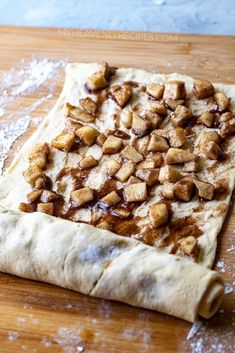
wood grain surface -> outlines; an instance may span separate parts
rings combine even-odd
[[[196,335],[196,339],[189,340],[185,339],[191,327],[189,323],[168,316],[118,303],[95,299],[67,290],[43,283],[31,281],[0,273],[0,353],[21,352],[30,352],[34,353],[55,352],[75,353],[80,352],[153,352],[179,353],[190,352],[196,353],[225,352],[233,352],[232,345],[235,344],[232,332],[234,328],[234,291],[225,295],[222,305],[222,309],[211,321],[203,323],[201,332]],[[150,33],[107,32],[32,28],[0,27],[0,76],[13,67],[19,67],[21,60],[43,59],[64,60],[71,62],[99,62],[106,61],[114,66],[136,67],[165,73],[178,72],[216,82],[235,83],[235,37],[185,35]],[[223,260],[223,266],[217,270],[222,271],[227,285],[234,284],[234,252],[226,251],[234,244],[235,214],[234,202],[232,202],[229,214],[219,237],[217,259]],[[0,118],[0,122],[7,122],[18,111],[26,108],[31,105],[38,99],[48,94],[48,82],[35,92],[23,96],[9,104],[6,115]],[[59,69],[54,85],[53,98],[47,100],[31,113],[32,118],[45,115],[47,110],[52,107],[60,92],[64,78],[63,69]],[[14,144],[6,164],[8,165],[16,151],[34,130],[36,125],[32,123],[28,131]],[[196,348],[201,339],[202,345]],[[224,350],[219,350],[219,343]]]

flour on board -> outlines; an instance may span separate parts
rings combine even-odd
[[[30,61],[21,60],[20,64],[16,67],[12,68],[3,75],[0,79],[0,175],[4,167],[4,163],[13,144],[28,128],[31,121],[31,117],[30,114],[39,106],[53,97],[52,93],[56,85],[56,73],[60,68],[65,66],[66,61],[54,61],[45,58],[41,60],[34,59]],[[23,109],[21,108],[22,102],[22,97],[26,97],[32,93],[36,93],[39,97],[34,103]],[[38,90],[43,84],[47,84],[53,76],[53,80],[47,88],[48,95],[42,97]],[[9,109],[12,104],[17,113],[9,115]],[[38,116],[38,120],[34,119],[36,123],[42,119]]]

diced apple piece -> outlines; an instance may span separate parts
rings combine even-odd
[[[152,134],[156,134],[157,135],[166,138],[164,139],[168,139],[168,136],[169,130],[161,129],[156,129],[152,131]]]
[[[110,90],[111,96],[116,103],[122,108],[124,108],[131,98],[132,94],[132,87],[128,84],[127,84],[123,83],[125,84],[112,86]]]
[[[27,183],[28,183],[34,187],[35,182],[37,178],[45,176],[44,175],[42,171],[37,165],[32,165],[34,166],[30,166],[27,170],[23,172],[23,175]]]
[[[198,196],[202,198],[207,200],[211,200],[213,199],[214,195],[215,188],[213,184],[206,182],[200,181],[195,179],[194,182],[195,185],[198,192]]]
[[[166,163],[169,164],[180,164],[188,162],[195,161],[197,157],[195,155],[188,151],[176,148],[170,148],[167,152],[166,159]]]
[[[91,91],[99,90],[107,87],[108,85],[108,83],[105,77],[103,72],[97,72],[95,73],[89,77],[88,78],[86,83],[86,87]]]
[[[121,199],[117,193],[116,191],[113,191],[111,192],[101,199],[101,200],[106,206],[110,207],[120,202],[121,200]]]
[[[136,166],[136,168],[137,170],[142,169],[146,169],[155,168],[155,162],[153,160],[149,160],[147,159],[143,161]]]
[[[99,146],[103,146],[103,145],[107,138],[104,134],[101,133],[98,137],[97,136],[96,142]]]
[[[30,213],[34,212],[34,209],[33,205],[25,203],[20,203],[19,208],[19,210],[23,212]]]
[[[213,94],[214,94],[214,88],[212,84],[209,81],[205,80],[195,80],[193,84],[193,89],[194,95],[195,95],[197,99],[201,99],[209,97]]]
[[[222,155],[222,151],[218,144],[213,141],[209,141],[204,143],[200,143],[200,151],[210,159],[214,160],[218,160],[221,155]]]
[[[130,129],[132,127],[133,113],[133,112],[125,110],[123,110],[121,114],[121,120],[125,128]]]
[[[79,165],[81,169],[88,169],[94,167],[98,165],[98,161],[95,159],[94,158],[94,157],[90,155],[91,156],[88,156],[84,158],[79,161]]]
[[[143,118],[149,121],[150,122],[151,128],[152,130],[158,128],[162,122],[162,117],[156,113],[150,110],[146,110],[144,113]]]
[[[147,85],[146,89],[146,93],[150,96],[158,100],[162,98],[164,90],[164,85],[153,83],[148,85]]]
[[[195,187],[193,179],[188,177],[185,177],[177,182],[174,186],[174,196],[178,199],[187,202],[191,200],[193,196],[195,189]]]
[[[65,122],[65,128],[69,130],[67,131],[74,131],[83,126],[83,124],[77,120],[76,121],[71,119],[67,119]]]
[[[115,175],[115,176],[119,181],[124,182],[129,178],[131,174],[133,174],[135,170],[135,163],[134,165],[133,161],[129,161],[125,163],[124,163]]]
[[[106,79],[107,80],[108,80],[115,74],[116,68],[114,67],[109,66],[109,64],[105,62],[102,65],[100,70],[98,71],[101,72],[103,74]]]
[[[151,169],[138,169],[136,173],[136,177],[137,176],[146,182],[147,184],[151,186],[157,183],[158,181],[159,173],[159,169],[155,168]]]
[[[156,101],[151,101],[150,103],[150,107],[152,111],[158,114],[163,117],[165,117],[167,114],[167,110],[163,103],[155,102]]]
[[[45,143],[40,143],[35,145],[32,149],[29,154],[29,158],[35,155],[36,154],[42,154],[46,156],[46,157],[48,156],[50,152],[50,148],[48,144],[49,143],[43,142]]]
[[[163,184],[162,193],[163,197],[167,198],[168,199],[172,199],[173,201],[174,197],[174,185],[175,184],[166,182]]]
[[[174,183],[178,181],[183,178],[183,176],[177,169],[173,168],[170,166],[165,166],[161,168],[160,167],[159,179],[160,183],[165,183],[166,181]]]
[[[85,145],[90,146],[94,144],[99,134],[98,130],[90,126],[82,126],[82,127],[76,130],[76,134]]]
[[[78,107],[76,107],[68,103],[66,105],[67,110],[66,113],[67,117],[74,119],[79,120],[86,123],[90,123],[95,121],[95,116],[88,112],[89,111],[84,111],[84,110]]]
[[[165,152],[169,149],[169,145],[166,139],[165,138],[158,135],[154,133],[152,133],[147,150],[149,151],[160,152]]]
[[[33,202],[37,201],[40,197],[42,192],[42,190],[36,190],[34,191],[33,191],[27,194],[27,198],[28,202],[32,203]]]
[[[35,165],[42,169],[43,169],[47,166],[46,165],[47,160],[46,155],[41,152],[33,154],[32,153],[29,157],[30,164],[31,166]]]
[[[184,164],[183,169],[184,172],[198,172],[199,170],[199,165],[198,161],[191,161],[193,162],[188,162]]]
[[[208,127],[211,127],[213,125],[215,117],[213,113],[211,112],[207,112],[203,113],[198,119],[198,122],[203,124]]]
[[[147,120],[145,120],[137,114],[135,113],[133,113],[132,128],[133,133],[138,136],[144,136],[149,130],[151,126],[151,123]]]
[[[206,143],[207,142],[212,141],[218,144],[219,144],[221,139],[220,138],[219,133],[216,131],[205,131],[207,132],[202,132],[202,133],[199,145],[202,145]]]
[[[121,218],[128,218],[130,216],[131,212],[124,208],[116,208],[113,210],[116,215]]]
[[[84,110],[90,114],[95,115],[97,112],[98,108],[97,103],[93,101],[90,97],[85,97],[87,98],[83,98],[79,100],[79,103]]]
[[[31,165],[35,165],[42,169],[44,169],[46,166],[47,158],[50,152],[50,149],[48,143],[45,142],[45,143],[36,144],[31,151],[29,155],[29,160]]]
[[[186,142],[186,136],[183,128],[179,127],[170,130],[168,134],[169,142],[171,147],[179,148],[180,147]]]
[[[106,163],[105,165],[108,175],[112,176],[121,168],[121,164],[114,159],[113,158],[109,158]]]
[[[164,99],[171,99],[175,100],[184,98],[186,97],[186,93],[185,84],[183,81],[179,81],[175,80],[176,81],[170,81],[165,84]]]
[[[155,204],[150,206],[149,209],[149,215],[150,221],[153,227],[156,228],[167,224],[169,216],[168,208],[167,208],[166,204],[161,203],[159,204]]]
[[[219,107],[220,111],[226,111],[229,107],[231,98],[229,98],[222,92],[216,92],[214,95],[215,100],[217,104]]]
[[[38,203],[37,208],[37,212],[40,212],[45,213],[49,215],[53,215],[54,210],[54,206],[53,203],[47,202],[49,203]]]
[[[232,119],[226,122],[222,122],[220,126],[220,135],[223,139],[224,138],[231,134],[235,132],[235,118]]]
[[[52,191],[48,190],[43,190],[42,194],[41,195],[41,201],[44,203],[51,202],[59,198],[59,195],[56,193]]]
[[[56,149],[69,151],[72,147],[75,141],[75,134],[71,133],[63,132],[62,133],[53,139],[52,142],[53,147],[57,148]]]
[[[123,142],[121,138],[111,135],[109,136],[108,136],[102,147],[103,153],[106,154],[114,154],[118,152],[119,152],[123,145]]]
[[[137,151],[144,155],[147,153],[147,149],[150,138],[147,134],[146,136],[138,138],[137,139],[135,147],[136,147]]]
[[[127,186],[126,186],[124,190],[125,200],[128,202],[137,202],[146,200],[147,196],[147,187],[145,182],[141,183],[132,184]]]
[[[86,188],[83,188],[76,190],[71,193],[71,200],[75,203],[77,207],[80,207],[89,202],[93,200],[94,197],[93,190],[88,187],[84,187]]]
[[[231,112],[227,112],[222,114],[221,115],[218,120],[220,123],[225,122],[227,122],[235,117],[233,113]]]
[[[177,110],[176,109],[179,105],[183,105],[185,101],[181,99],[177,100],[174,100],[170,98],[169,99],[165,99],[165,106],[169,109],[173,111]]]
[[[185,126],[188,121],[192,118],[192,112],[190,108],[186,108],[186,107],[182,105],[178,105],[174,112],[172,117],[171,119],[173,127],[181,127]]]
[[[126,185],[126,186],[132,184],[138,183],[142,183],[142,180],[139,178],[135,176],[130,176],[130,177],[127,182]]]
[[[153,161],[154,163],[154,168],[159,167],[163,164],[163,158],[161,153],[159,152],[154,153],[149,155],[148,156],[146,160],[146,162],[148,162]]]
[[[35,189],[44,189],[46,185],[45,179],[43,175],[42,177],[38,177],[35,181],[34,186]]]
[[[198,245],[198,243],[197,239],[193,236],[188,236],[180,241],[180,248],[184,253],[185,254],[189,256],[193,254],[195,251]]]
[[[122,151],[121,153],[123,157],[129,160],[131,160],[136,163],[137,163],[143,160],[143,156],[138,152],[137,153],[136,149],[130,146],[126,146]]]

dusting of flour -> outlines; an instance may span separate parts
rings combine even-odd
[[[13,144],[28,128],[31,121],[31,113],[39,106],[53,97],[53,92],[57,83],[57,74],[59,69],[65,66],[66,61],[54,61],[45,58],[40,60],[36,59],[32,59],[32,61],[21,60],[19,64],[15,67],[4,73],[0,80],[0,174],[2,174],[4,163]],[[23,97],[27,102],[26,98],[33,94],[38,96],[38,99],[34,103],[23,109],[22,108]],[[47,95],[42,95],[40,88],[46,85]],[[42,120],[42,117],[38,117],[33,120],[36,124]],[[12,110],[17,113],[11,114]]]

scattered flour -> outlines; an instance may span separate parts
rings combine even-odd
[[[230,283],[232,284],[226,284],[224,289],[224,293],[226,294],[230,294],[234,292],[234,290],[235,282]]]
[[[72,309],[72,304],[66,304],[66,309]]]
[[[224,309],[220,309],[214,317],[209,320],[201,320],[194,323],[191,329],[188,334],[187,339],[189,343],[191,351],[184,341],[182,345],[182,351],[193,353],[222,353],[235,352],[235,338],[234,334],[235,318],[234,311],[228,311]],[[226,292],[226,285],[225,290]]]
[[[27,115],[23,117],[12,123],[1,123],[0,126],[0,171],[2,171],[4,166],[4,163],[8,155],[8,153],[13,144],[19,136],[21,136],[27,129],[29,125],[30,121],[30,117],[31,116]]]
[[[53,338],[56,343],[61,346],[64,347],[64,352],[67,353],[73,353],[84,352],[85,350],[85,343],[81,340],[80,335],[81,330],[77,327],[70,327],[72,328],[64,327],[60,327],[58,331],[58,335],[54,337]]]
[[[21,94],[25,94],[28,92],[34,91],[44,83],[44,82],[52,77],[57,69],[64,63],[60,61],[58,62],[47,60],[49,59],[45,59],[40,61],[34,60],[28,63],[23,60],[24,67],[20,70],[12,69],[9,74],[5,75],[4,82],[9,86],[13,88],[11,92],[12,96],[17,96]],[[16,82],[19,78],[18,85],[14,86]]]
[[[4,115],[4,109],[2,108],[0,108],[0,117]]]
[[[21,60],[19,68],[13,68],[3,75],[3,77],[1,81],[0,90],[3,91],[3,97],[2,99],[6,101],[10,99],[11,101],[15,97],[19,95],[24,95],[35,91],[43,84],[49,79],[52,78],[58,69],[59,68],[65,66],[66,61],[56,61],[50,60],[45,58],[41,60],[34,59],[30,61]],[[4,101],[1,102],[4,104]]]
[[[32,306],[28,304],[24,304],[23,307],[25,309],[32,309]]]
[[[23,323],[26,322],[26,318],[22,317],[18,317],[17,320],[19,323]]]
[[[52,93],[54,90],[57,82],[56,77],[59,68],[64,67],[67,61],[55,61],[47,59],[38,60],[34,59],[30,61],[21,60],[18,68],[12,68],[0,78],[0,175],[4,167],[4,163],[13,144],[28,128],[31,120],[30,114],[39,106],[53,97]],[[22,97],[29,95],[32,93],[37,93],[40,98],[26,108],[22,109]],[[37,92],[42,85],[47,84],[46,88],[49,93],[48,95],[40,97],[41,93]],[[38,117],[32,120],[37,124],[42,120],[42,117]],[[9,113],[12,104],[14,108],[15,114],[9,114]],[[53,76],[53,80],[48,86],[48,82]]]
[[[199,327],[197,327],[197,323],[193,325],[193,326],[189,333],[188,338],[190,345],[191,349],[190,353],[221,353],[234,352],[235,350],[234,327],[233,329],[234,319],[234,315],[224,312],[220,311],[218,315],[216,319],[211,319],[214,323],[210,321],[203,321]],[[216,325],[214,321],[216,320],[217,324]],[[220,328],[218,331],[218,324]],[[223,315],[223,321],[221,319]]]
[[[8,341],[12,342],[18,340],[20,338],[20,334],[18,332],[12,331],[13,332],[9,332],[8,335]]]
[[[132,341],[140,340],[138,352],[144,353],[145,352],[149,352],[149,344],[151,341],[151,333],[148,331],[144,329],[136,329],[136,327],[129,327],[125,329],[124,330],[122,334],[123,338],[127,341]]]
[[[233,245],[225,251],[230,252],[231,252],[235,251],[235,245]]]
[[[226,270],[225,264],[224,261],[220,260],[218,261],[217,261],[216,265],[220,270],[221,272],[225,272]]]
[[[42,342],[41,342],[43,346],[47,348],[51,347],[52,343],[50,339],[46,337],[43,337],[42,340]]]

